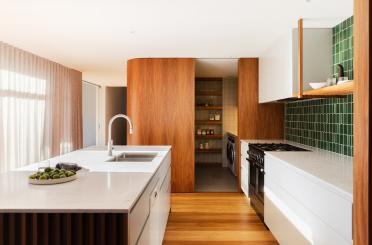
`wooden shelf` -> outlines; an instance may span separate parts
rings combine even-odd
[[[212,149],[195,149],[195,152],[200,153],[222,153],[222,148],[216,148]]]
[[[354,81],[350,81],[345,83],[326,87],[318,89],[311,90],[305,91],[304,90],[303,95],[306,99],[308,97],[312,98],[321,97],[331,97],[344,96],[350,94],[352,94],[354,90]]]
[[[196,110],[221,110],[224,108],[221,106],[196,106]]]
[[[214,121],[210,120],[198,120],[194,122],[196,123],[194,124],[199,125],[222,125],[222,120],[217,120],[219,121],[215,120]]]
[[[212,135],[196,135],[194,136],[198,139],[222,139],[223,135],[221,134],[214,134]]]
[[[196,91],[196,96],[222,96],[222,92],[220,91]]]
[[[208,82],[208,81],[215,82],[222,82],[223,80],[223,78],[221,77],[197,77],[196,76],[195,81],[199,81]]]

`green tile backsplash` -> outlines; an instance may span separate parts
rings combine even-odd
[[[353,94],[343,98],[333,98],[291,102],[288,102],[285,107],[285,138],[292,141],[319,148],[350,156],[353,156]],[[337,78],[338,70],[337,64],[343,64],[345,74],[349,79],[353,79],[353,17],[349,18],[333,28],[333,74]]]
[[[353,156],[353,96],[350,95],[345,98],[333,98],[294,102],[287,103],[285,107],[285,136],[287,140],[289,140],[307,145],[323,149],[350,156]]]
[[[341,64],[344,68],[345,76],[352,80],[353,78],[353,21],[353,17],[351,17],[332,28],[333,41],[332,45],[333,61],[333,73],[334,77],[338,77],[338,64]]]

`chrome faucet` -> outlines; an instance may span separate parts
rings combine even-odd
[[[108,155],[111,156],[112,156],[112,150],[113,146],[112,133],[111,135],[112,125],[113,121],[118,118],[123,118],[127,120],[129,125],[129,134],[132,134],[133,132],[133,127],[131,119],[127,116],[123,114],[117,114],[110,119],[108,127]]]

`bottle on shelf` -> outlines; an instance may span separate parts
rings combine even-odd
[[[198,128],[197,131],[197,135],[202,135],[202,129]]]

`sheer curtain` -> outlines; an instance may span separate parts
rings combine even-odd
[[[18,167],[77,149],[82,147],[82,80],[81,73],[22,50],[0,42],[0,173],[12,170]]]

